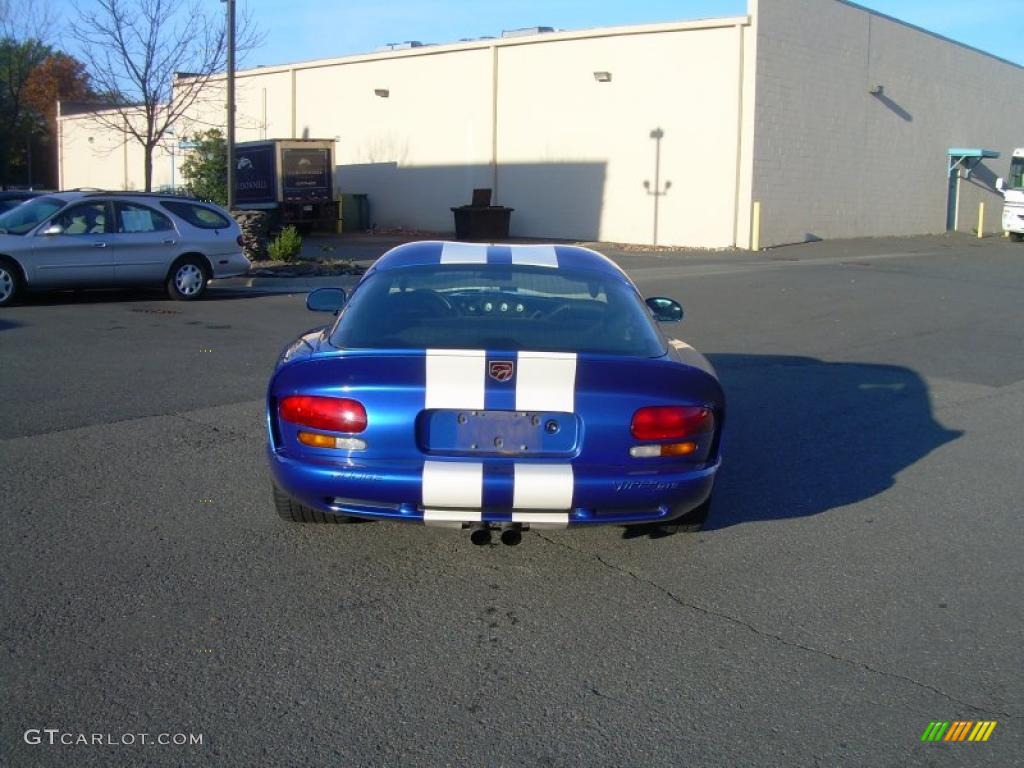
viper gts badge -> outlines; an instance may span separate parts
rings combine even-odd
[[[489,365],[489,376],[493,379],[499,382],[507,382],[512,378],[514,371],[514,363],[511,361],[492,361]]]

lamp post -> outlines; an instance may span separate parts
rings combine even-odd
[[[171,194],[177,194],[176,179],[175,140],[175,133],[173,129],[169,129],[165,132],[165,136],[170,136],[169,148],[171,163]]]
[[[671,181],[665,181],[664,186],[660,187],[660,145],[664,135],[664,130],[659,127],[650,132],[649,136],[656,142],[654,180],[653,189],[649,181],[645,180],[643,185],[649,195],[654,196],[653,245],[658,245],[658,218],[660,197],[666,195],[671,186]]]
[[[227,4],[226,39],[226,61],[227,113],[226,136],[227,168],[227,206],[230,211],[235,205],[235,174],[234,157],[235,135],[235,0],[221,0]]]

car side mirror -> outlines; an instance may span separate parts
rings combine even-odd
[[[347,299],[347,294],[343,289],[337,288],[319,288],[309,293],[306,300],[307,309],[312,311],[327,312],[338,312],[345,306]]]
[[[43,229],[40,234],[48,236],[53,235],[59,235],[64,233],[64,229],[61,225],[57,224],[50,224]]]
[[[999,192],[1003,192],[1005,188],[1005,183],[1003,177],[996,178],[995,187]]]
[[[646,304],[654,317],[659,322],[678,322],[682,320],[684,312],[682,306],[679,302],[669,298],[663,297],[652,297],[645,300]]]

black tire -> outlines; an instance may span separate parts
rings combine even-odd
[[[646,534],[656,539],[677,534],[695,534],[708,520],[708,514],[711,510],[711,496],[704,503],[680,515],[664,522],[647,523],[630,527],[637,528],[633,536]]]
[[[324,513],[300,504],[291,498],[275,485],[272,485],[273,499],[276,511],[283,520],[294,523],[330,523],[339,524],[355,522],[357,519],[347,516]]]
[[[692,533],[699,532],[704,526],[709,515],[711,503],[710,495],[702,504],[680,516],[663,523],[655,525],[656,530],[662,534],[667,535],[679,533]]]
[[[1012,232],[1010,235],[1011,240],[1015,242],[1024,242],[1024,233],[1019,233]]]
[[[187,256],[176,261],[169,271],[166,283],[166,290],[171,299],[181,301],[193,301],[198,299],[206,293],[208,279],[210,279],[209,268],[204,259],[198,256]]]
[[[22,284],[21,271],[15,263],[6,258],[0,258],[0,307],[8,306],[15,302],[22,290]]]

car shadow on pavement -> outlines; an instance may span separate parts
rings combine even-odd
[[[943,428],[934,418],[927,387],[920,375],[905,367],[847,362],[829,362],[807,357],[761,355],[709,354],[726,392],[727,411],[723,448],[723,469],[716,483],[715,496],[706,529],[711,530],[741,523],[813,515],[875,496],[893,485],[895,475],[964,433]]]

